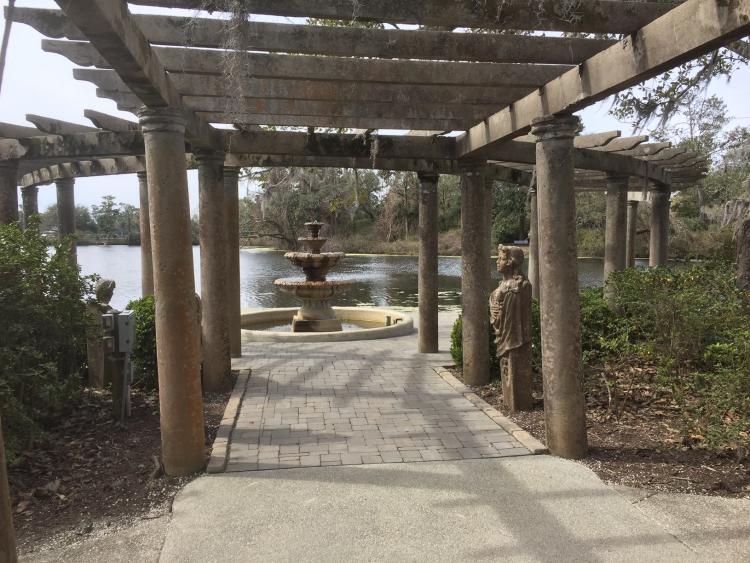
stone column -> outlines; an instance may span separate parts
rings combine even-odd
[[[651,210],[650,233],[649,266],[653,267],[666,266],[668,257],[668,246],[670,203],[670,191],[661,189],[655,189],[651,191]]]
[[[536,153],[538,204],[541,328],[544,388],[544,402],[547,443],[552,454],[568,458],[581,458],[587,453],[586,419],[582,372],[580,314],[577,266],[576,218],[575,203],[573,156],[573,140],[579,120],[574,116],[542,117],[532,124],[532,133],[537,136]]]
[[[636,251],[637,226],[638,210],[639,202],[636,200],[630,200],[626,203],[628,204],[627,213],[627,232],[626,255],[626,267],[631,268],[635,267]]]
[[[13,524],[12,511],[10,493],[7,475],[7,468],[2,430],[1,424],[0,427],[0,561],[11,563],[15,563],[17,559],[15,532]]]
[[[627,232],[626,218],[627,210],[627,192],[629,181],[629,177],[609,174],[607,178],[605,243],[604,270],[603,274],[605,299],[612,305],[614,298],[612,287],[608,282],[610,275],[625,268],[625,256]]]
[[[241,357],[242,353],[241,346],[241,303],[240,270],[239,214],[238,180],[240,169],[236,167],[224,167],[224,206],[225,210],[227,262],[226,266],[227,276],[227,302],[228,306],[230,351],[232,357]]]
[[[72,262],[77,262],[77,256],[75,236],[76,229],[75,220],[75,203],[74,192],[75,178],[61,178],[56,180],[55,179],[57,199],[58,231],[58,239],[62,241],[66,237],[73,236],[70,249],[71,257]]]
[[[462,325],[463,371],[464,380],[467,385],[483,385],[489,381],[489,320],[488,306],[490,274],[489,270],[490,258],[488,251],[489,227],[487,223],[487,185],[483,176],[483,163],[462,164],[461,182],[462,262]]]
[[[418,350],[422,353],[438,353],[438,207],[437,190],[439,178],[439,174],[433,173],[418,173],[420,184],[419,213],[419,264],[418,287],[419,317],[419,333]]]
[[[139,198],[140,202],[139,215],[140,250],[141,262],[141,274],[142,296],[154,295],[154,279],[149,210],[149,198],[148,181],[147,172],[137,172],[139,187]]]
[[[223,152],[212,152],[194,151],[198,164],[199,182],[199,210],[202,319],[203,375],[203,385],[204,391],[216,392],[228,389],[231,385],[231,361],[229,337],[226,230],[224,200]]]
[[[19,221],[18,208],[17,180],[18,166],[18,160],[5,160],[0,162],[0,224],[10,224]]]
[[[29,222],[31,218],[39,214],[38,205],[38,186],[29,186],[27,187],[21,188],[22,204],[24,219],[24,228],[29,228]]]
[[[203,469],[205,464],[204,421],[200,375],[200,356],[199,307],[195,292],[190,215],[185,154],[185,121],[180,112],[167,108],[157,109],[144,109],[139,113],[144,139],[149,188],[150,227],[154,269],[154,284],[156,303],[156,323],[162,457],[166,474],[170,476],[186,475]]]
[[[529,189],[530,226],[529,233],[529,252],[528,275],[529,280],[532,285],[532,297],[539,300],[539,258],[538,235],[537,191],[535,186]]]

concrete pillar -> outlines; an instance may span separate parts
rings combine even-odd
[[[668,243],[670,211],[670,192],[667,190],[656,189],[651,191],[651,210],[650,233],[649,266],[653,267],[666,266],[668,258]]]
[[[190,215],[185,154],[185,121],[180,112],[167,108],[155,109],[142,109],[139,115],[144,139],[149,188],[150,227],[154,269],[154,284],[156,303],[156,323],[160,410],[160,426],[162,442],[162,459],[166,474],[170,476],[186,475],[203,469],[205,463],[204,422],[200,374],[200,355],[199,308],[195,293]]]
[[[529,231],[529,251],[528,278],[532,286],[532,297],[539,300],[539,258],[538,235],[537,192],[535,185],[529,189],[530,226]]]
[[[226,233],[224,199],[223,152],[211,152],[195,151],[195,155],[198,163],[199,187],[199,211],[202,320],[203,374],[203,390],[213,392],[222,391],[231,387],[231,361],[229,337],[229,322]]]
[[[70,252],[72,261],[77,262],[77,256],[75,234],[76,230],[75,219],[75,201],[74,192],[75,178],[61,178],[56,180],[55,179],[57,199],[58,231],[58,239],[62,241],[66,237],[72,237]]]
[[[614,294],[611,286],[608,282],[610,275],[625,268],[625,256],[627,232],[626,218],[627,212],[627,192],[629,181],[628,176],[620,176],[609,174],[607,179],[605,242],[604,271],[603,275],[605,298],[611,305],[614,299]]]
[[[39,214],[38,205],[38,186],[29,186],[27,187],[21,188],[22,204],[24,219],[24,228],[29,228],[29,223],[31,218]]]
[[[10,224],[19,221],[18,208],[17,180],[18,166],[18,160],[5,160],[0,162],[0,224]]]
[[[140,251],[141,259],[141,276],[142,296],[154,295],[154,277],[150,224],[148,179],[147,172],[137,172],[139,187],[139,199],[140,203],[139,214]]]
[[[236,167],[224,167],[224,205],[225,209],[227,262],[226,266],[227,276],[227,302],[228,306],[230,351],[232,357],[241,357],[241,303],[240,270],[239,214],[238,180],[240,169]]]
[[[17,561],[16,543],[15,534],[13,523],[11,501],[7,473],[7,467],[5,455],[5,449],[1,424],[0,426],[0,561],[4,562],[13,563]]]
[[[418,173],[420,184],[419,211],[419,263],[418,286],[419,318],[419,333],[418,350],[422,353],[438,353],[438,207],[437,190],[439,178],[439,173]]]
[[[636,200],[629,200],[627,203],[627,231],[626,254],[626,267],[631,268],[635,267],[637,227],[638,209],[639,202]]]
[[[573,139],[580,120],[572,116],[561,116],[535,119],[531,131],[537,138],[536,151],[538,210],[542,360],[543,367],[545,416],[547,443],[552,454],[568,458],[581,458],[587,453],[586,421],[582,371],[580,313],[577,267],[576,215],[575,204],[573,156]]]
[[[490,279],[489,226],[487,219],[487,186],[483,174],[483,163],[470,163],[462,166],[461,182],[462,260],[462,320],[463,374],[466,385],[483,385],[489,381],[489,321],[488,304]]]

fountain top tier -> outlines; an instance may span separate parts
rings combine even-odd
[[[321,251],[327,239],[320,237],[320,232],[325,223],[319,222],[309,222],[305,224],[309,232],[310,237],[302,237],[298,239],[306,248],[307,252],[290,252],[285,254],[285,257],[297,266],[302,268],[306,277],[306,281],[316,281],[314,282],[326,281],[326,275],[329,269],[335,266],[345,255],[339,252],[335,253],[322,253]]]

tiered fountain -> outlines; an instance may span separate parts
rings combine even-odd
[[[274,282],[282,291],[292,294],[302,302],[302,306],[292,319],[292,332],[334,332],[342,330],[342,324],[331,305],[331,301],[339,292],[353,282],[340,280],[326,280],[326,273],[344,258],[345,254],[340,252],[330,253],[320,252],[327,239],[319,237],[323,223],[319,222],[304,223],[311,236],[297,239],[306,247],[307,252],[287,252],[284,257],[303,269],[306,279],[289,278],[279,279]]]

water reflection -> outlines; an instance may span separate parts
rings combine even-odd
[[[354,283],[341,295],[338,304],[351,306],[364,305],[414,308],[418,306],[417,287],[417,275],[418,261],[416,257],[350,255],[332,272],[329,278],[350,280]],[[302,276],[301,272],[283,258],[283,253],[261,249],[242,249],[240,257],[242,305],[246,307],[289,307],[298,305],[293,296],[279,292],[273,283],[276,278]],[[116,280],[117,288],[113,301],[114,307],[124,307],[129,300],[140,296],[140,251],[139,247],[114,246],[88,246],[78,248],[78,259],[84,274],[94,273]],[[439,306],[442,311],[460,306],[461,262],[458,257],[441,257],[439,261]],[[601,285],[603,265],[601,259],[580,259],[579,264],[579,281],[582,287]],[[199,267],[200,259],[198,247],[194,247],[196,290],[200,291]],[[497,278],[493,260],[492,270]]]

